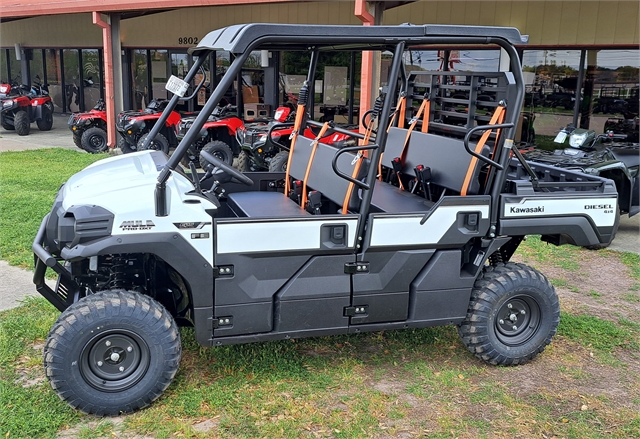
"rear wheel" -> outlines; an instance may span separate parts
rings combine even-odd
[[[14,124],[15,130],[19,136],[27,136],[30,132],[30,122],[29,117],[26,111],[22,110],[16,112],[14,118]]]
[[[98,127],[91,127],[82,134],[81,143],[83,149],[90,153],[98,153],[103,152],[108,148],[107,141],[107,133],[102,129]]]
[[[156,150],[164,152],[165,154],[169,154],[169,143],[165,136],[159,133],[151,141],[146,149],[151,150]],[[149,134],[150,133],[146,133],[140,138],[137,144],[137,150],[140,151],[144,150],[143,145],[145,141]]]
[[[232,167],[233,161],[233,153],[230,147],[223,141],[216,140],[205,144],[202,150],[207,152]],[[201,155],[199,159],[202,169],[206,169],[206,168],[209,163]]]
[[[42,118],[36,121],[36,123],[40,131],[48,131],[52,129],[53,123],[53,116],[51,108],[46,104],[42,106]]]
[[[476,282],[472,291],[470,303],[466,318],[459,326],[458,330],[463,342],[475,356],[491,364],[498,365],[512,365],[523,364],[531,360],[549,344],[557,329],[560,314],[559,301],[554,288],[542,274],[526,265],[511,263],[501,264],[486,267],[482,275]]]
[[[109,290],[85,297],[64,311],[50,331],[44,350],[44,363],[46,375],[59,397],[73,407],[89,414],[113,416],[138,410],[145,407],[162,394],[172,381],[178,369],[181,355],[181,344],[178,329],[172,317],[162,305],[147,296],[122,290]]]
[[[281,151],[275,155],[271,161],[269,165],[269,172],[286,172],[288,161],[289,151]]]

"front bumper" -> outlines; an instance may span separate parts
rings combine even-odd
[[[33,281],[36,286],[36,290],[60,311],[63,311],[78,300],[80,293],[80,287],[73,279],[71,274],[49,251],[43,244],[46,240],[46,228],[50,215],[48,213],[43,219],[32,245],[32,249],[35,256],[35,265]],[[58,279],[54,290],[45,283],[45,275],[47,268],[53,269],[58,275]]]

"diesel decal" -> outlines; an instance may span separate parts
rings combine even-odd
[[[142,221],[144,220],[134,220],[132,221],[123,221],[120,227],[124,231],[149,230],[156,225],[150,220]]]
[[[600,204],[598,205],[585,205],[584,208],[586,210],[591,210],[589,209],[596,210],[604,210],[613,209],[612,205],[608,204]]]
[[[175,226],[179,229],[202,229],[205,225],[209,225],[212,223],[210,222],[181,222],[179,223],[174,223]]]
[[[510,206],[510,213],[516,213],[514,214],[523,213],[543,213],[544,211],[544,206],[540,206],[529,208],[525,208],[512,206],[511,208]]]

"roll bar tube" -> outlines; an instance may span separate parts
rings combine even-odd
[[[471,137],[475,132],[491,130],[496,129],[513,128],[515,124],[511,123],[504,123],[506,124],[485,125],[477,126],[473,128],[468,131],[464,138],[464,146],[466,150],[469,154],[486,163],[494,167],[499,170],[503,170],[504,166],[499,163],[488,158],[476,152],[470,148],[469,142]]]

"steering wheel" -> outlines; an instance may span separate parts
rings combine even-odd
[[[248,186],[253,186],[253,180],[243,174],[222,161],[213,155],[207,152],[208,151],[200,150],[200,155],[205,158],[205,160],[212,164],[216,167],[222,170],[233,179]]]

